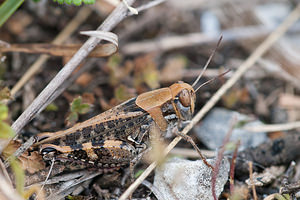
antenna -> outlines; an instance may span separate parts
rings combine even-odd
[[[229,68],[228,70],[221,74],[220,74],[217,76],[203,83],[196,89],[195,88],[195,92],[196,94],[197,90],[209,83],[220,77],[224,76],[226,74],[230,71],[231,71]]]
[[[204,73],[212,59],[216,51],[220,45],[221,41],[223,37],[222,34],[219,39],[216,47],[211,54],[204,67],[202,71],[192,85],[193,89],[194,87],[198,82]]]

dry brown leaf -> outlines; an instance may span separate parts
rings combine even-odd
[[[36,151],[32,152],[31,151],[30,155],[25,155],[27,154],[26,152],[22,155],[19,158],[19,159],[21,162],[23,169],[30,173],[31,174],[35,173],[46,168],[45,163],[43,160],[42,156]]]
[[[16,12],[9,20],[9,23],[7,23],[7,27],[12,33],[17,35],[21,35],[21,34],[27,26],[31,24],[33,20],[32,16],[31,16],[25,12],[21,11],[18,11],[20,12]]]
[[[36,151],[35,151],[28,154],[28,152],[23,153],[22,155],[18,157],[18,159],[21,163],[22,164],[22,168],[32,174],[33,173],[34,173],[45,168],[45,164],[41,155]],[[4,159],[6,159],[16,151],[21,145],[21,143],[17,141],[14,140],[10,142],[10,143],[4,150],[2,156],[3,154]]]
[[[95,97],[93,93],[85,93],[82,95],[82,99],[83,103],[87,103],[91,105],[93,105],[95,102]]]
[[[14,140],[12,140],[3,151],[2,154],[2,155],[4,158],[5,159],[6,159],[14,153],[21,145],[22,144],[18,141]]]
[[[251,102],[248,90],[245,88],[233,88],[226,94],[222,97],[222,100],[225,105],[225,107],[230,108],[234,107],[237,103],[243,103],[243,104]]]
[[[81,86],[85,87],[92,81],[93,77],[90,73],[86,72],[82,74],[77,78],[76,83],[80,85]]]

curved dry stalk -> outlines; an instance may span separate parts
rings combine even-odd
[[[300,16],[300,3],[289,15],[274,31],[274,32],[265,39],[238,69],[228,81],[220,88],[202,108],[185,128],[182,132],[182,134],[187,134],[188,131],[211,109],[230,88],[236,83],[247,70],[255,64],[260,57],[286,32],[290,26],[298,20]],[[157,164],[156,162],[153,162],[136,180],[121,196],[118,200],[126,200],[129,196],[155,168]],[[176,144],[181,140],[181,137],[176,137],[168,146],[164,151],[164,155],[167,155],[171,149],[173,149]]]

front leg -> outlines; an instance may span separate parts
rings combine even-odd
[[[198,153],[200,157],[205,164],[206,165],[212,169],[213,171],[214,169],[214,167],[208,163],[204,155],[203,156],[200,150],[196,144],[190,136],[186,135],[181,132],[185,126],[186,126],[188,122],[189,124],[189,121],[183,122],[184,121],[180,121],[177,126],[176,129],[178,130],[173,129],[173,130],[175,134],[176,135],[182,137],[185,141],[189,142]]]

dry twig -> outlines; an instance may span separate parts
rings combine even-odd
[[[217,198],[215,190],[216,186],[216,182],[219,171],[224,154],[226,145],[230,142],[230,139],[234,128],[236,124],[236,118],[234,118],[231,123],[230,129],[228,131],[222,143],[222,147],[221,148],[218,152],[217,156],[215,160],[214,169],[212,172],[212,176],[211,180],[212,184],[212,188],[211,186],[212,192],[211,190],[214,200],[217,200]]]
[[[175,147],[175,148],[171,150],[170,154],[172,155],[176,155],[179,156],[177,155],[184,157],[194,158],[198,158],[200,157],[196,150],[187,148],[183,148]],[[200,149],[202,154],[207,157],[214,157],[215,155],[215,151],[206,150],[202,149]]]
[[[30,43],[28,44],[12,44],[6,47],[2,47],[0,48],[0,52],[20,52],[34,54],[47,54],[52,56],[56,56],[71,57],[80,48],[81,44],[62,44],[62,45],[43,43]],[[88,57],[105,57],[109,56],[113,54],[117,51],[117,49],[116,45],[108,43],[109,44],[105,44],[99,45],[90,53]],[[26,77],[27,80],[28,79],[30,79],[33,74],[31,74],[31,76],[25,75],[21,78]],[[14,90],[14,94],[15,94],[17,90],[15,88]],[[29,73],[29,69],[25,74]],[[34,71],[35,73],[38,71]]]
[[[271,132],[282,131],[286,131],[294,129],[300,128],[300,121],[295,121],[297,122],[292,122],[280,124],[261,125],[260,126],[250,127],[246,127],[248,126],[243,127],[243,129],[248,131],[255,132]]]
[[[288,29],[293,23],[297,21],[300,16],[300,3],[290,14],[271,35],[266,38],[257,48],[238,69],[228,81],[219,89],[205,105],[196,115],[193,119],[190,124],[188,124],[182,132],[182,134],[186,134],[217,102],[221,97],[223,95],[232,87],[251,66],[271,47]],[[133,192],[149,174],[153,171],[157,164],[156,162],[153,162],[136,180],[121,196],[119,199],[123,200],[127,199],[129,195],[133,193]],[[165,151],[163,155],[167,155],[172,148],[181,140],[181,137],[176,137],[168,146]]]
[[[255,187],[253,179],[253,164],[251,161],[248,163],[249,167],[249,173],[251,185],[253,194],[253,199],[256,200],[257,200],[257,196]]]
[[[234,193],[234,174],[236,162],[237,155],[239,146],[240,146],[240,140],[238,140],[238,142],[236,144],[234,152],[231,160],[230,167],[230,194],[233,195]]]

